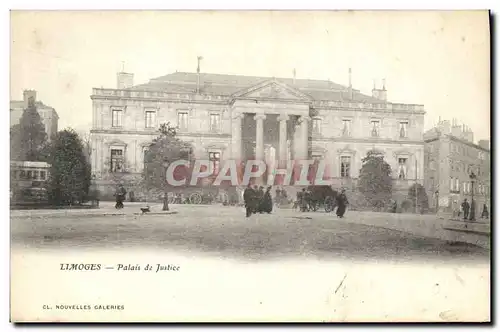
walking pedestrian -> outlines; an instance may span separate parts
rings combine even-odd
[[[483,210],[481,216],[481,218],[488,219],[489,215],[488,210],[488,208],[486,204],[483,205]]]
[[[123,203],[126,197],[127,192],[126,191],[124,187],[120,184],[117,189],[116,194],[115,192],[116,199],[116,203],[115,207],[116,209],[120,209],[124,207],[124,205]]]
[[[273,204],[271,194],[271,186],[269,186],[263,196],[261,207],[261,211],[269,214],[270,213],[272,212]]]
[[[345,193],[345,189],[342,189],[341,194],[337,196],[337,209],[336,213],[339,218],[343,218],[344,215],[346,211],[346,207],[348,203],[348,201]]]
[[[467,200],[468,199],[464,199],[463,203],[461,205],[463,212],[463,216],[464,220],[467,220],[469,214],[469,210],[470,206]]]
[[[253,204],[255,194],[254,190],[251,186],[250,183],[244,191],[243,197],[246,210],[246,217],[250,217],[253,212],[254,214],[254,202]]]

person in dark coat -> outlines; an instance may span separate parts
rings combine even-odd
[[[115,194],[116,198],[116,202],[115,207],[117,209],[123,208],[124,206],[123,201],[125,200],[127,192],[123,186],[124,185],[119,185]]]
[[[346,210],[346,206],[348,203],[347,198],[345,193],[345,189],[342,189],[341,194],[337,196],[337,209],[336,213],[339,218],[343,218],[344,215]]]
[[[481,218],[488,219],[489,215],[488,208],[486,204],[483,205],[483,210],[481,216]]]
[[[303,188],[300,197],[300,208],[301,212],[306,212],[308,209],[308,193],[305,188]]]
[[[267,213],[271,213],[272,212],[273,204],[271,194],[271,186],[269,186],[263,196],[261,203],[260,211]]]
[[[468,218],[469,214],[469,210],[470,206],[467,200],[468,199],[464,199],[463,203],[461,204],[463,212],[463,217],[465,221]]]
[[[293,209],[301,208],[302,198],[303,192],[299,191],[296,194],[296,201],[294,203]]]
[[[257,193],[256,208],[256,212],[261,213],[263,212],[262,208],[263,204],[264,194],[264,189],[261,185],[258,189]]]
[[[250,217],[253,212],[254,212],[254,207],[255,191],[251,186],[250,183],[244,191],[243,197],[245,205],[246,211],[246,217]]]

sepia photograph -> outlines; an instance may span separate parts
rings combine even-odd
[[[12,323],[37,322],[316,322],[326,323],[491,322],[490,282],[492,193],[490,145],[490,12],[486,10],[438,11],[205,11],[131,10],[127,11],[11,10],[10,19],[10,319]]]

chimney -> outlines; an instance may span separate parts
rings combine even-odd
[[[452,135],[458,138],[463,138],[463,128],[462,126],[457,124],[457,120],[455,118],[452,120],[452,124],[451,133]]]
[[[200,71],[201,71],[200,67],[200,63],[203,58],[202,56],[198,56],[197,59],[198,63],[197,70],[197,82],[196,93],[199,94],[200,92]]]
[[[439,129],[443,134],[449,134],[451,133],[450,126],[450,121],[448,120],[444,120],[440,122]]]
[[[353,98],[352,80],[352,70],[350,67],[348,72],[349,78],[349,88],[348,86],[349,99],[352,100]]]
[[[383,79],[383,85],[382,89],[377,89],[375,79],[374,82],[374,86],[372,90],[372,96],[377,99],[385,101],[387,101],[387,92],[385,83],[385,79]]]
[[[473,137],[474,139],[473,133],[471,129],[467,127],[467,131],[464,134],[464,139],[468,141],[469,142],[473,143],[474,141]]]
[[[134,74],[121,71],[122,72],[117,73],[117,89],[125,89],[130,88],[133,86],[133,82]]]
[[[34,104],[36,101],[36,91],[34,90],[24,90],[23,93],[23,99],[24,105],[23,103],[24,109],[26,109],[30,106],[30,102],[32,102]]]

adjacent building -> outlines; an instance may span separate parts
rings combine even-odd
[[[429,196],[429,200],[432,207],[444,212],[452,212],[458,210],[462,200],[467,199],[470,203],[473,198],[476,203],[476,219],[482,211],[483,204],[487,205],[489,210],[490,204],[491,178],[490,143],[488,140],[482,140],[475,144],[473,138],[473,132],[464,125],[460,125],[455,121],[444,120],[439,122],[437,126],[428,131],[424,135],[426,153],[425,164],[425,186]]]
[[[43,124],[44,124],[48,139],[49,140],[57,133],[59,116],[53,107],[48,106],[37,100],[37,95],[36,91],[32,90],[25,90],[23,93],[23,100],[19,101],[10,101],[10,125],[11,127],[19,123],[22,116],[24,110],[29,107],[28,106],[31,98],[34,102]]]
[[[152,79],[147,84],[133,85],[133,73],[117,73],[117,89],[94,88],[91,96],[93,108],[93,122],[91,131],[92,169],[101,190],[114,190],[109,179],[112,173],[123,172],[131,176],[139,175],[143,169],[145,151],[152,140],[156,137],[159,124],[169,122],[177,126],[179,137],[193,143],[195,158],[210,159],[215,169],[226,160],[268,159],[281,160],[324,159],[328,166],[327,174],[337,186],[349,186],[356,183],[363,158],[369,150],[376,149],[384,152],[386,161],[392,166],[396,192],[407,194],[409,187],[416,181],[423,184],[424,148],[423,135],[424,105],[395,103],[388,101],[386,86],[374,87],[371,95],[364,94],[350,85],[344,86],[325,80],[262,77],[199,73],[177,72]]]

